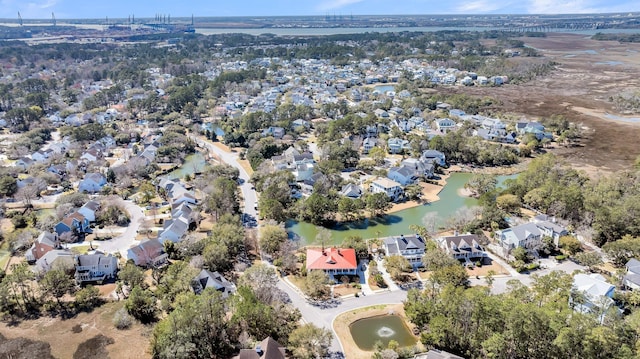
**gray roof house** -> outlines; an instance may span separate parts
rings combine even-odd
[[[217,272],[211,272],[205,269],[203,269],[194,279],[192,282],[192,288],[196,294],[200,294],[204,289],[208,288],[212,288],[216,290],[221,292],[223,297],[225,298],[236,291],[236,288],[234,284],[230,282],[219,273]]]
[[[395,255],[401,255],[407,259],[414,268],[422,266],[422,258],[425,252],[425,242],[423,238],[416,234],[417,235],[404,235],[388,237],[382,239],[386,255],[390,256]]]
[[[342,187],[340,194],[343,196],[356,199],[361,197],[363,193],[363,192],[362,188],[358,185],[350,183]]]
[[[96,253],[97,254],[79,255],[75,257],[75,279],[80,284],[90,282],[94,282],[103,281],[107,279],[115,278],[118,267],[117,268],[118,259],[110,254],[105,256],[104,254]]]
[[[623,278],[623,285],[628,288],[634,290],[640,290],[640,261],[632,257],[625,265],[627,272]]]
[[[428,352],[415,355],[414,359],[463,359],[465,358],[447,352],[435,349],[432,349],[428,351]]]
[[[403,186],[414,183],[417,177],[416,174],[416,168],[405,165],[398,167],[394,167],[389,170],[387,176],[390,179],[399,183]]]
[[[507,229],[496,231],[495,238],[507,253],[513,249],[518,247],[522,247],[533,252],[542,246],[542,241],[543,233],[535,223],[530,222]]]
[[[607,309],[614,305],[613,297],[615,286],[607,282],[605,278],[598,274],[583,274],[582,273],[574,275],[573,286],[573,290],[582,294],[579,301],[575,300],[573,296],[569,299],[570,304],[577,312],[588,313],[593,312],[600,313],[599,318],[601,324],[604,319]]]
[[[49,251],[36,261],[36,270],[45,273],[52,269],[63,268],[74,268],[74,255],[71,251],[65,250],[59,250],[55,249],[50,251]]]
[[[480,259],[486,256],[486,254],[483,248],[480,244],[480,240],[478,236],[474,234],[462,234],[464,235],[459,235],[440,237],[437,240],[440,247],[448,254],[454,258],[460,260]]]

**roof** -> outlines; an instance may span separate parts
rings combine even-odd
[[[238,357],[240,359],[286,359],[285,348],[272,338],[267,336],[261,343],[257,345],[255,349],[242,349]]]
[[[439,239],[441,246],[445,247],[448,253],[480,253],[484,252],[480,246],[480,241],[477,235],[473,234],[466,234],[462,235],[442,237]]]
[[[415,170],[405,165],[403,165],[399,167],[394,167],[389,170],[389,174],[387,175],[391,175],[393,171],[394,172],[399,174],[406,178],[410,178],[414,175],[415,171]]]
[[[526,239],[531,235],[538,236],[542,235],[540,230],[535,223],[530,222],[506,229],[501,232],[505,242],[516,245],[517,246],[520,241]]]
[[[73,267],[74,254],[70,251],[66,250],[51,250],[39,259],[37,260],[36,264],[38,268],[44,270],[48,270],[55,266],[66,266]]]
[[[129,249],[132,253],[138,257],[146,255],[144,254],[149,255],[153,258],[159,255],[163,252],[164,248],[162,244],[156,239],[151,239]]]
[[[383,240],[387,246],[391,245],[395,245],[398,250],[402,251],[414,249],[423,250],[425,249],[425,243],[423,239],[418,235],[402,235],[398,236],[387,237],[383,239]]]
[[[202,289],[208,288],[212,288],[219,291],[226,292],[235,291],[235,285],[227,280],[226,278],[216,271],[217,272],[211,272],[205,269],[203,269],[194,280],[199,283]]]
[[[427,353],[419,354],[415,355],[415,359],[464,359],[464,358],[447,352],[435,349],[431,349]]]
[[[606,282],[605,278],[598,274],[576,274],[574,277],[573,286],[578,290],[582,292],[586,295],[592,300],[601,297],[606,296],[616,287],[608,282]]]
[[[47,245],[51,247],[55,247],[57,243],[57,238],[56,234],[47,231],[43,231],[38,237],[36,241],[39,243]]]
[[[625,267],[627,268],[628,272],[635,274],[640,274],[640,261],[634,258],[632,258],[626,263]]]
[[[100,207],[100,203],[96,201],[90,201],[88,202],[81,207],[89,209],[94,212],[97,211]]]
[[[381,187],[383,188],[387,188],[400,187],[401,185],[397,182],[387,178],[379,178],[372,182],[372,184],[376,184]]]
[[[317,248],[309,248],[307,251],[307,257],[306,268],[309,270],[328,270],[332,269],[336,270],[353,269],[357,269],[357,262],[355,250],[350,248],[325,248],[324,250]]]
[[[100,266],[101,264],[106,265],[110,265],[116,258],[110,255],[106,256],[103,254],[89,254],[85,255],[80,255],[76,256],[78,266]]]

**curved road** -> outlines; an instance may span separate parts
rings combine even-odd
[[[131,246],[135,244],[138,230],[141,223],[145,218],[142,208],[128,199],[127,201],[121,201],[125,209],[130,214],[130,224],[122,234],[110,240],[97,242],[99,250],[108,253],[113,253],[118,252],[126,259],[127,251]]]

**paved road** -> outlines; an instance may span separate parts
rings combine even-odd
[[[309,303],[300,293],[289,284],[281,279],[278,284],[277,287],[287,293],[292,302],[291,304],[300,310],[303,320],[309,323],[312,323],[319,327],[323,327],[331,330],[333,337],[332,344],[330,350],[334,353],[342,353],[342,349],[333,329],[332,322],[341,313],[358,308],[382,304],[396,304],[401,303],[407,298],[407,292],[403,290],[385,292],[364,296],[348,298],[339,301],[333,306],[320,307]]]
[[[256,191],[252,189],[252,185],[248,182],[250,177],[246,170],[238,163],[239,157],[238,152],[228,152],[216,146],[210,141],[201,136],[190,134],[190,138],[196,142],[199,146],[208,150],[210,154],[214,155],[219,158],[223,162],[236,168],[239,170],[239,178],[243,181],[240,186],[244,200],[244,213],[254,218],[257,218],[257,210],[255,209],[257,201],[257,196]]]
[[[144,212],[141,207],[128,200],[124,201],[121,202],[130,217],[130,224],[122,234],[110,240],[97,242],[99,250],[108,253],[112,253],[119,252],[126,259],[127,250],[136,243],[136,238],[139,226],[145,218]]]

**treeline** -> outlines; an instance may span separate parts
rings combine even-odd
[[[635,43],[640,42],[640,33],[597,33],[591,37],[592,39],[602,41],[611,41],[628,42]]]
[[[534,275],[532,287],[526,287],[516,280],[508,281],[508,293],[492,295],[487,287],[466,287],[447,284],[441,286],[430,281],[422,292],[412,288],[405,303],[405,311],[411,322],[415,324],[420,332],[420,339],[425,345],[442,349],[470,358],[520,359],[577,358],[636,358],[640,328],[637,324],[640,316],[637,311],[623,319],[619,316],[616,306],[586,314],[573,310],[585,300],[572,290],[572,276],[557,271],[545,276],[539,277]],[[490,287],[493,280],[488,280]]]

